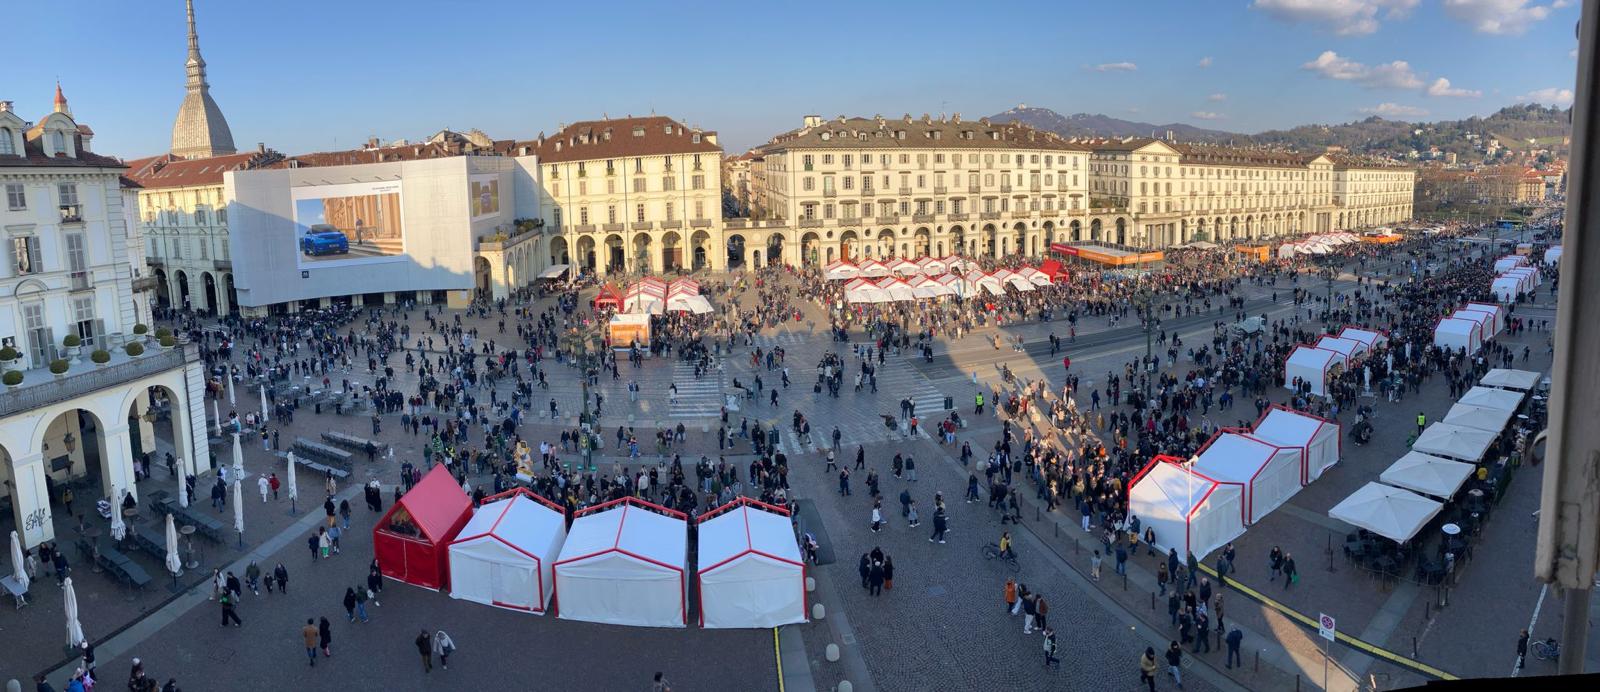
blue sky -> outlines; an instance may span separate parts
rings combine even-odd
[[[488,0],[465,3],[375,0],[245,2],[197,0],[198,22],[213,91],[242,149],[260,142],[287,154],[353,147],[368,138],[419,138],[442,128],[479,128],[496,138],[530,138],[574,120],[655,112],[720,132],[725,149],[737,152],[799,124],[802,115],[996,114],[1019,103],[1161,123],[1180,121],[1239,132],[1357,119],[1373,113],[1414,121],[1482,115],[1519,100],[1570,103],[1578,7],[1569,0],[1154,0],[977,3],[945,1],[844,3],[536,3]],[[185,44],[183,3],[178,0],[82,0],[64,22],[58,3],[20,3],[6,12],[8,54],[16,56],[0,87],[26,119],[46,113],[58,76],[77,116],[97,130],[96,151],[130,158],[164,152],[183,92]]]

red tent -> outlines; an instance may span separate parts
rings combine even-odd
[[[436,466],[428,473],[386,513],[373,530],[374,551],[382,574],[392,579],[433,590],[445,588],[448,576],[448,545],[472,517],[470,499],[450,474],[443,464]]]
[[[608,308],[620,310],[623,303],[623,294],[613,285],[608,283],[602,286],[599,291],[593,302],[593,307],[596,309]]]
[[[1047,259],[1040,264],[1038,270],[1048,276],[1052,282],[1058,282],[1067,278],[1064,272],[1061,262],[1055,259]]]

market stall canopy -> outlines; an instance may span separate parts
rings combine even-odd
[[[1526,264],[1526,258],[1518,255],[1511,255],[1497,259],[1494,264],[1493,271],[1498,274],[1506,272]]]
[[[1505,429],[1514,412],[1506,410],[1458,403],[1453,405],[1441,422],[1497,433]]]
[[[1461,309],[1465,310],[1483,313],[1489,317],[1490,321],[1487,333],[1492,336],[1500,333],[1505,326],[1504,311],[1498,304],[1473,302],[1468,304]]]
[[[1522,370],[1496,368],[1488,371],[1480,381],[1480,385],[1497,388],[1525,392],[1535,389],[1542,378],[1540,373]]]
[[[1388,335],[1381,331],[1350,327],[1344,327],[1339,334],[1339,338],[1349,339],[1363,343],[1369,349],[1388,342]]]
[[[1521,283],[1516,277],[1500,277],[1492,280],[1490,290],[1498,301],[1504,303],[1510,303],[1514,301],[1519,293],[1522,292]]]
[[[890,272],[887,266],[876,260],[868,260],[859,265],[859,276],[873,278],[879,278],[888,276]]]
[[[805,566],[787,510],[741,496],[733,502],[701,515],[698,525],[698,580],[700,595],[700,625],[709,628],[769,628],[806,621]]]
[[[943,273],[947,270],[947,266],[943,261],[930,257],[925,256],[915,261],[922,274],[929,276],[936,276]]]
[[[824,277],[829,280],[843,280],[855,278],[859,275],[859,268],[851,262],[840,260],[828,264],[824,269]]]
[[[1244,533],[1243,512],[1243,487],[1237,484],[1223,483],[1186,468],[1179,459],[1159,454],[1138,473],[1129,485],[1129,512],[1155,533],[1154,545],[1163,550],[1175,549],[1182,555],[1191,553],[1201,558]]]
[[[1326,395],[1326,384],[1332,369],[1344,365],[1345,361],[1344,356],[1337,352],[1302,344],[1297,346],[1285,361],[1284,370],[1284,378],[1285,386],[1292,389],[1295,377],[1310,383],[1311,393],[1318,395]]]
[[[1302,486],[1317,480],[1324,471],[1338,462],[1340,458],[1340,425],[1336,422],[1294,410],[1275,404],[1266,411],[1253,427],[1251,436],[1280,446],[1301,448],[1303,455]]]
[[[380,519],[373,529],[373,548],[382,576],[433,590],[448,586],[448,545],[471,517],[471,500],[451,475],[445,464],[435,466]]]
[[[1409,541],[1429,521],[1442,510],[1443,504],[1407,490],[1375,482],[1370,482],[1329,510],[1330,517],[1373,532],[1399,542]]]
[[[1558,264],[1564,252],[1563,247],[1558,245],[1546,249],[1543,259],[1544,265],[1553,265]]]
[[[1475,386],[1462,395],[1458,403],[1491,408],[1497,408],[1513,412],[1519,408],[1526,394],[1521,392],[1482,386]]]
[[[559,278],[567,272],[570,268],[570,264],[556,264],[547,268],[539,274],[538,279],[555,279]]]
[[[1482,460],[1488,449],[1496,439],[1497,433],[1449,423],[1438,422],[1427,426],[1412,446],[1413,450],[1467,462],[1477,462]]]
[[[560,618],[610,624],[662,627],[682,627],[686,625],[686,596],[687,528],[684,514],[630,496],[588,508],[575,516],[555,567]]]
[[[449,547],[451,597],[518,611],[544,614],[554,593],[553,563],[557,559],[566,536],[564,512],[556,505],[521,487],[486,499]]]
[[[1468,355],[1475,354],[1481,346],[1483,336],[1480,325],[1475,321],[1469,319],[1449,318],[1442,318],[1435,327],[1433,344],[1439,347],[1451,350],[1464,350]]]
[[[919,267],[914,263],[904,259],[897,258],[889,261],[886,265],[892,275],[901,276],[912,276],[921,273]]]
[[[1220,433],[1213,436],[1200,451],[1191,467],[1196,472],[1221,482],[1238,484],[1245,489],[1243,516],[1246,525],[1254,524],[1295,495],[1303,486],[1302,450],[1298,447],[1283,447],[1246,434]]]
[[[669,312],[688,312],[694,314],[706,314],[711,313],[713,309],[709,302],[704,296],[696,295],[673,295],[666,300],[665,310]]]
[[[1037,269],[1030,267],[1024,267],[1017,271],[1018,275],[1035,286],[1047,286],[1051,285],[1052,281],[1051,277]]]
[[[1450,499],[1475,470],[1475,465],[1447,459],[1411,450],[1380,474],[1380,482],[1442,499]]]
[[[605,284],[600,288],[598,293],[594,300],[594,307],[597,309],[605,308],[620,309],[624,301],[624,297],[621,291],[615,286],[611,284]]]
[[[1366,345],[1361,341],[1330,336],[1324,336],[1319,338],[1315,345],[1316,348],[1333,351],[1342,355],[1347,361],[1355,358],[1366,351]]]

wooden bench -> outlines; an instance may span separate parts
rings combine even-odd
[[[297,457],[296,462],[311,471],[319,475],[324,476],[330,474],[336,478],[343,480],[349,476],[349,472],[342,469],[337,468],[318,463],[302,457]]]
[[[114,542],[107,539],[100,539],[97,543],[98,558],[99,564],[119,580],[131,586],[142,589],[152,581],[150,576],[144,569],[118,550]]]
[[[321,439],[331,444],[354,452],[363,453],[370,447],[376,452],[384,451],[387,446],[377,442],[345,433],[333,431],[320,432]]]
[[[174,516],[180,524],[193,525],[198,533],[214,541],[221,542],[224,526],[216,520],[199,512],[195,512],[192,508],[179,508],[174,509]]]
[[[164,531],[147,525],[140,524],[132,527],[132,534],[135,544],[148,553],[160,559],[164,560],[166,556],[165,536]]]
[[[352,455],[347,451],[313,441],[303,437],[296,437],[292,447],[296,453],[302,456],[345,466],[350,464]]]

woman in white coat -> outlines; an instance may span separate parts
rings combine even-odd
[[[437,630],[433,637],[433,652],[439,659],[442,669],[448,670],[448,657],[455,652],[456,647],[453,641],[447,633],[442,630]]]

